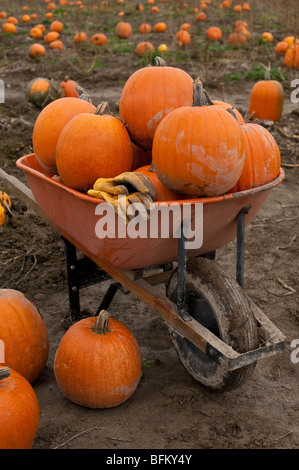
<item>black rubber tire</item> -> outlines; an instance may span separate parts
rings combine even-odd
[[[210,330],[224,342],[238,352],[243,353],[257,348],[259,344],[258,331],[255,319],[251,312],[248,300],[238,283],[221,269],[217,262],[201,257],[188,259],[186,273],[186,306],[188,313],[200,323]],[[171,337],[176,350],[183,365],[196,381],[211,390],[230,390],[239,387],[251,374],[255,368],[256,362],[228,372],[195,346],[187,339],[182,337],[172,330]],[[167,297],[176,304],[177,296],[177,268],[173,273],[167,286],[166,293]]]

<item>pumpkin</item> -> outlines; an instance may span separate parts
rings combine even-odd
[[[58,39],[60,35],[59,33],[55,31],[52,31],[48,33],[44,36],[44,42],[48,44],[49,44],[54,41]]]
[[[39,39],[43,37],[43,33],[40,28],[34,27],[32,28],[31,29],[29,33],[30,37],[37,39]]]
[[[50,173],[56,174],[56,146],[60,134],[65,125],[75,116],[81,113],[95,112],[96,107],[81,97],[80,98],[68,97],[62,97],[49,104],[41,111],[36,120],[34,125],[32,137],[33,147],[34,152],[41,166]]]
[[[130,171],[134,171],[138,168],[148,165],[150,165],[152,161],[152,154],[151,150],[146,150],[142,149],[137,146],[132,142],[131,141],[132,149],[132,163]]]
[[[295,69],[299,68],[299,45],[295,45],[297,46],[293,46],[288,49],[285,55],[285,63],[286,67]]]
[[[13,17],[15,16],[11,16],[7,19],[7,23],[13,24],[16,25],[18,24],[18,22],[17,18]]]
[[[222,38],[222,32],[220,28],[213,26],[215,27],[211,26],[213,27],[208,28],[206,32],[207,39],[210,41],[214,41],[218,40]]]
[[[202,12],[200,12],[196,17],[196,21],[206,21],[207,17],[206,13]]]
[[[59,176],[65,185],[74,189],[85,191],[93,187],[94,182],[100,177],[105,178],[114,177],[126,171],[130,170],[132,163],[132,153],[131,142],[126,129],[120,120],[110,114],[104,114],[106,107],[106,103],[104,103],[97,108],[96,113],[83,113],[73,118],[69,122],[63,129],[59,137],[56,148],[56,164]]]
[[[219,106],[210,104],[205,95],[202,84],[198,79],[194,83],[194,95],[193,106],[186,106],[175,109],[164,118],[157,127],[154,138],[152,151],[153,167],[162,183],[172,191],[192,196],[219,196],[229,190],[238,180],[242,172],[244,161],[244,139],[238,122],[231,114]]]
[[[50,25],[50,31],[53,31],[61,33],[63,30],[63,23],[57,20],[54,20]]]
[[[274,49],[275,54],[279,56],[280,55],[285,55],[285,54],[289,47],[288,43],[284,41],[281,41],[277,43]]]
[[[144,41],[139,43],[138,43],[135,50],[136,54],[141,57],[154,51],[155,49],[152,43]]]
[[[226,110],[228,109],[232,109],[235,114],[239,124],[241,124],[245,122],[243,117],[241,114],[235,107],[228,103],[218,100],[212,100],[212,102],[213,104],[221,107]]]
[[[164,32],[166,31],[167,27],[166,23],[162,22],[159,22],[154,25],[154,31],[159,33]]]
[[[24,377],[14,370],[3,366],[0,370],[0,420],[1,424],[0,429],[0,449],[31,449],[39,426],[39,405],[37,397],[31,385]]]
[[[12,217],[12,214],[11,209],[12,205],[10,197],[3,191],[0,191],[0,226],[4,225],[7,221],[9,217]]]
[[[6,19],[7,17],[7,13],[4,11],[0,11],[0,19]]]
[[[43,107],[52,101],[60,97],[61,95],[61,90],[60,85],[52,80],[46,79],[48,78],[38,77],[31,80],[27,85],[25,92],[25,94],[27,101],[33,104],[38,107]]]
[[[76,43],[80,43],[84,41],[87,41],[88,39],[88,38],[85,32],[79,32],[75,34],[74,38],[74,42]]]
[[[15,25],[11,23],[7,23],[9,22],[2,24],[2,30],[3,32],[15,34],[17,30]]]
[[[189,31],[191,27],[190,23],[183,23],[180,27],[181,30]]]
[[[243,20],[238,20],[234,22],[234,31],[237,32],[241,32],[245,30],[248,30],[248,23]]]
[[[22,16],[22,20],[23,22],[27,22],[31,20],[29,19],[31,19],[29,15],[26,14]]]
[[[120,38],[127,38],[131,36],[132,34],[132,27],[130,23],[124,22],[120,22],[118,23],[117,23],[115,31],[117,37]]]
[[[150,25],[146,23],[142,23],[139,28],[139,32],[142,34],[149,34],[151,31],[151,27]]]
[[[79,85],[76,81],[69,79],[67,79],[61,82],[60,83],[61,88],[62,86],[64,96],[67,97],[73,97],[77,98],[80,96],[78,90],[77,92],[77,87],[79,87]]]
[[[41,23],[39,25],[38,23],[35,27],[40,29],[42,32],[43,34],[46,30],[45,26]]]
[[[124,324],[109,316],[108,312],[102,310],[97,317],[90,317],[79,321],[71,326],[62,339],[55,354],[54,365],[54,372],[57,383],[63,394],[71,401],[79,405],[91,408],[109,408],[117,406],[130,398],[135,391],[140,379],[142,368],[141,357],[138,344],[133,334]]]
[[[176,40],[180,46],[185,46],[191,43],[191,37],[188,31],[184,30],[179,30],[176,34],[175,36]]]
[[[263,32],[261,37],[262,41],[263,42],[267,43],[268,42],[272,42],[274,39],[272,33],[267,32]]]
[[[249,112],[252,119],[256,118],[264,120],[271,120],[275,122],[280,120],[283,111],[284,101],[284,91],[281,83],[275,80],[270,80],[270,69],[266,69],[265,80],[261,80],[255,83],[251,90],[249,104]]]
[[[62,41],[58,39],[59,40],[56,40],[51,42],[49,47],[53,50],[54,49],[60,50],[64,49],[64,45]]]
[[[5,352],[5,361],[7,366],[11,367],[32,383],[40,376],[44,369],[48,359],[49,349],[49,340],[46,326],[42,317],[35,305],[22,293],[16,290],[10,289],[0,289],[0,339],[4,342]]]
[[[155,131],[159,123],[169,112],[178,107],[192,104],[192,78],[184,71],[178,68],[167,66],[161,58],[155,58],[157,66],[148,66],[138,70],[131,75],[125,84],[122,91],[120,99],[119,113],[130,135],[133,142],[141,148],[148,149],[152,148],[152,143]]]
[[[246,41],[246,37],[244,34],[240,33],[239,33],[234,32],[230,34],[228,38],[228,43],[233,46],[238,46],[245,43]]]
[[[155,171],[151,169],[151,165],[146,165],[136,169],[135,172],[140,172],[147,176],[151,181],[155,189],[156,195],[154,201],[168,201],[186,199],[186,196],[179,194],[169,190],[159,179]]]
[[[44,46],[38,43],[35,43],[31,45],[29,49],[29,56],[32,58],[39,58],[45,55],[46,54],[46,50]]]
[[[279,174],[281,163],[281,158],[279,148],[274,138],[269,131],[259,124],[251,123],[240,125],[244,137],[245,145],[245,159],[243,169],[240,177],[237,183],[229,192],[237,192],[258,187],[273,181]]]
[[[102,46],[107,44],[107,37],[105,34],[97,33],[96,33],[91,36],[90,41],[93,44],[98,46]]]

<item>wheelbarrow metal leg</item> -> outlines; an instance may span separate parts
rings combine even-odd
[[[245,206],[240,212],[237,217],[237,251],[236,274],[236,279],[239,285],[242,287],[244,286],[244,249],[245,227],[245,215],[250,211],[250,206]]]
[[[184,223],[183,221],[180,230],[180,236],[178,240],[178,272],[177,295],[177,308],[179,316],[185,321],[190,321],[192,318],[188,313],[186,309],[186,265],[187,257],[185,244]]]
[[[104,296],[97,310],[96,315],[97,317],[101,310],[107,310],[109,307],[117,291],[120,290],[126,295],[130,292],[129,291],[123,287],[120,283],[117,282],[111,283]]]
[[[77,259],[76,247],[62,236],[61,238],[64,245],[66,260],[68,280],[68,286],[69,298],[70,312],[71,322],[74,323],[81,319],[80,304],[79,287],[76,278],[75,270]]]

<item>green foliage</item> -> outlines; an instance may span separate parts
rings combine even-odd
[[[223,77],[224,80],[229,81],[236,82],[242,80],[246,80],[246,79],[255,81],[264,80],[265,76],[265,68],[261,65],[256,65],[251,68],[251,70],[247,72],[233,72],[229,74],[225,74]],[[286,79],[286,76],[279,68],[275,67],[270,69],[270,79],[273,80],[282,81]]]

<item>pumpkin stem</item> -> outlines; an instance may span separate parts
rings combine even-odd
[[[8,378],[10,375],[10,371],[8,367],[1,367],[0,370],[0,380],[6,378]]]
[[[156,56],[154,60],[155,60],[155,65],[158,66],[164,66],[162,67],[166,66],[166,61],[165,63],[164,59],[159,56]]]
[[[207,90],[204,90],[202,82],[201,82],[200,78],[197,78],[193,83],[193,106],[209,106],[214,104],[210,99],[206,91]]]
[[[107,102],[103,102],[97,106],[95,113],[96,115],[100,115],[105,114],[103,113],[107,110],[111,115],[111,111],[110,110]]]
[[[79,99],[86,101],[92,104],[92,101],[89,95],[81,86],[77,86],[76,89],[79,95]]]
[[[271,63],[269,61],[268,67],[266,67],[265,76],[265,80],[270,80],[271,67]]]
[[[108,327],[109,319],[109,313],[105,310],[101,310],[99,314],[98,315],[94,328],[94,332],[97,334],[105,334],[109,331]]]
[[[225,110],[228,112],[237,120],[237,118],[236,113],[235,113],[233,108],[229,108]]]

